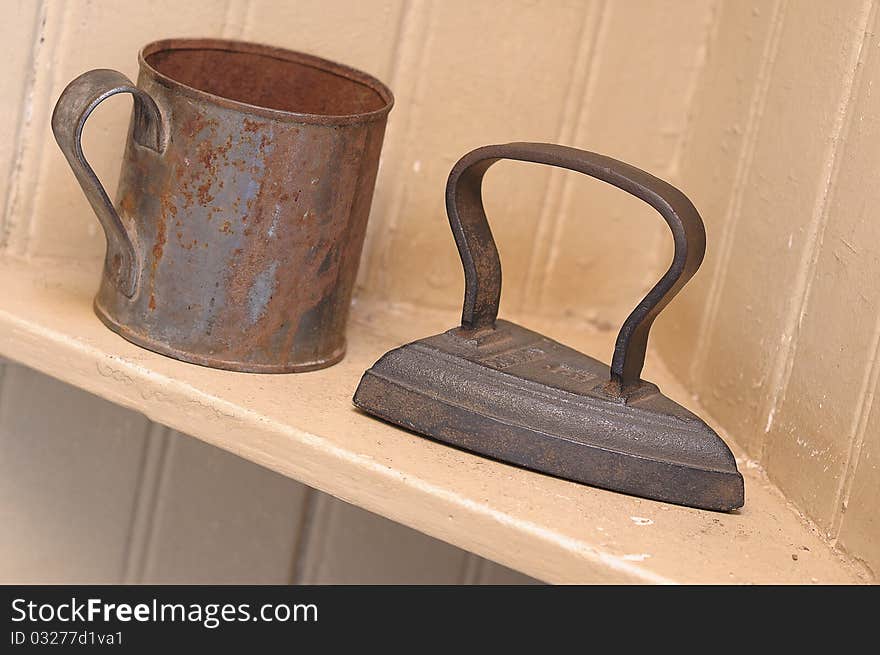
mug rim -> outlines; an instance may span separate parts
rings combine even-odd
[[[142,47],[137,55],[140,68],[164,86],[175,89],[192,98],[210,102],[216,105],[276,120],[310,124],[335,125],[370,122],[386,118],[394,103],[393,93],[387,86],[375,77],[357,69],[315,55],[280,47],[233,39],[207,38],[174,38],[154,41]],[[385,104],[381,107],[371,111],[352,114],[315,114],[268,108],[218,95],[186,84],[161,72],[147,62],[146,58],[155,53],[170,50],[216,50],[259,55],[307,66],[366,86],[378,95]]]

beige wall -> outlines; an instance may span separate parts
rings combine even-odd
[[[880,228],[876,212],[880,199],[880,96],[874,83],[880,75],[877,4],[866,0],[765,2],[728,1],[719,6],[707,59],[691,107],[690,125],[675,177],[704,214],[710,246],[703,271],[658,324],[655,338],[670,366],[687,383],[714,418],[759,462],[790,499],[846,550],[880,571],[880,527],[875,508],[880,490],[880,403],[876,403],[880,333]]]
[[[225,35],[306,50],[366,69],[391,85],[397,99],[389,124],[358,289],[361,298],[452,307],[461,303],[462,277],[442,206],[445,177],[458,156],[481,144],[516,140],[557,141],[622,158],[681,185],[704,215],[709,241],[704,268],[658,322],[653,344],[714,418],[827,534],[876,570],[880,569],[880,527],[870,503],[880,493],[880,408],[871,408],[877,386],[880,319],[878,223],[871,214],[877,187],[871,174],[880,162],[878,110],[871,83],[879,71],[876,7],[866,0],[544,0],[337,0],[102,1],[20,0],[8,4],[0,33],[6,48],[0,87],[0,246],[21,256],[99,257],[104,239],[47,129],[53,102],[69,79],[88,68],[114,67],[134,77],[136,48],[151,39],[179,35]],[[486,203],[506,268],[502,312],[538,312],[613,330],[664,269],[671,249],[661,221],[638,202],[593,181],[535,166],[501,163],[488,175]],[[131,101],[116,97],[98,110],[86,129],[86,152],[109,189],[114,186]],[[360,525],[340,508],[317,520],[330,533],[335,525]],[[140,554],[131,566],[157,579],[169,575]],[[290,505],[272,510],[298,517],[298,492],[291,486]],[[134,469],[141,470],[161,454],[147,448]],[[272,538],[291,545],[300,538],[285,532]],[[170,535],[186,513],[167,517]]]
[[[136,49],[153,38],[184,35],[219,35],[251,39],[305,50],[363,68],[392,86],[397,102],[390,119],[361,273],[360,294],[375,298],[450,306],[461,303],[462,279],[443,204],[444,183],[453,162],[470,149],[487,143],[523,140],[566,142],[613,155],[668,177],[681,148],[691,98],[705,54],[714,5],[706,0],[545,0],[447,0],[293,1],[245,0],[57,1],[17,0],[16,20],[3,22],[0,35],[14,54],[0,101],[9,120],[3,124],[0,180],[11,180],[2,231],[5,247],[13,253],[65,257],[100,256],[104,239],[47,127],[55,99],[74,76],[90,68],[112,67],[136,78]],[[501,163],[488,175],[486,200],[505,263],[504,308],[540,310],[620,322],[657,276],[665,244],[662,222],[638,203],[597,183],[534,166]],[[84,149],[107,187],[114,190],[130,105],[126,96],[104,102],[87,125]],[[614,270],[614,285],[603,280],[605,270]],[[583,293],[570,282],[583,279]]]

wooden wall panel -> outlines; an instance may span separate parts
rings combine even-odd
[[[641,6],[603,1],[511,4],[388,0],[368,3],[276,3],[263,0],[201,0],[189,4],[87,2],[47,3],[44,42],[35,55],[34,116],[22,138],[21,174],[16,184],[16,204],[9,219],[12,252],[54,256],[95,257],[104,249],[102,234],[47,128],[51,107],[64,85],[77,74],[92,67],[115,67],[134,77],[136,48],[155,37],[194,34],[240,37],[301,49],[336,58],[379,75],[393,87],[399,101],[391,115],[359,289],[361,294],[450,306],[461,301],[461,272],[443,209],[443,188],[450,165],[473,146],[511,140],[561,141],[610,152],[665,174],[675,154],[713,8],[709,0],[682,3],[653,1]],[[574,310],[601,319],[612,301],[618,313],[631,305],[662,264],[663,256],[650,252],[661,231],[656,219],[643,221],[647,234],[634,271],[636,286],[595,284],[587,307],[571,298],[569,278],[606,281],[600,261],[611,241],[625,244],[629,210],[641,208],[604,189],[586,189],[586,200],[548,169],[502,164],[488,176],[486,199],[505,262],[505,307]],[[130,100],[120,97],[99,108],[86,129],[85,150],[112,196]],[[600,244],[574,220],[557,220],[579,210],[583,200],[618,228],[598,230]],[[546,272],[560,264],[547,302],[542,303]],[[655,68],[674,81],[646,88]]]
[[[730,245],[735,226],[741,218],[739,203],[755,149],[758,127],[763,112],[780,35],[784,1],[755,0],[722,2],[707,51],[707,63],[701,74],[690,110],[692,116],[673,181],[688,194],[703,218],[707,236],[706,256],[700,270],[657,321],[652,332],[653,344],[660,348],[670,369],[699,396],[704,390],[695,383],[695,372],[704,356],[708,324],[717,311],[718,288],[730,259]]]
[[[693,117],[675,179],[694,199],[706,222],[710,248],[702,272],[658,322],[654,338],[669,366],[690,386],[721,427],[748,450],[789,498],[832,538],[876,570],[880,562],[876,545],[880,537],[871,507],[878,488],[876,399],[880,301],[876,289],[880,263],[876,223],[871,210],[879,158],[876,92],[872,81],[877,77],[877,2],[738,2],[727,0],[723,4],[692,108]]]
[[[876,577],[880,571],[880,518],[877,511],[877,500],[880,496],[880,400],[878,396],[877,380],[880,369],[875,349],[874,369],[872,379],[873,390],[868,402],[873,406],[866,415],[861,427],[863,441],[856,452],[855,468],[852,483],[841,503],[841,517],[842,523],[839,534],[839,540],[846,551],[868,565]],[[880,334],[879,329],[874,332],[876,340]]]
[[[142,416],[23,367],[6,362],[0,384],[0,529],[0,583],[117,583],[122,580],[141,463],[149,422]]]
[[[572,1],[537,3],[520,0],[501,4],[458,0],[418,4],[420,11],[405,22],[399,49],[399,69],[391,81],[398,100],[378,184],[382,197],[377,195],[367,265],[361,288],[364,294],[401,301],[453,307],[461,302],[463,287],[461,268],[445,214],[444,195],[446,177],[457,159],[473,148],[487,144],[514,141],[557,141],[574,75],[580,66],[576,55],[592,37],[597,3]],[[547,169],[501,164],[487,176],[486,200],[505,264],[504,303],[516,302],[524,282],[549,173]]]
[[[299,0],[284,2],[273,0],[245,0],[245,21],[236,37],[313,53],[363,70],[378,77],[387,84],[398,62],[395,57],[405,6],[404,0],[375,0],[353,3],[346,0]]]
[[[642,2],[608,2],[605,10],[572,145],[606,154],[640,167],[660,177],[669,177],[686,129],[688,107],[703,62],[715,5],[706,1],[671,2],[654,0]],[[534,266],[532,283],[539,292],[529,302],[546,314],[567,314],[590,320],[602,328],[618,328],[643,295],[651,288],[671,261],[671,237],[661,217],[643,202],[605,184],[569,173],[562,188],[562,201],[547,233],[551,244],[545,260]]]
[[[142,572],[137,581],[158,584],[286,584],[291,581],[308,487],[190,437],[168,430],[161,464],[153,483],[143,490],[146,494],[153,485],[155,498],[150,527],[144,534],[145,541]],[[152,435],[161,440],[164,435]]]
[[[457,581],[463,573],[469,557],[467,553],[384,518],[364,511],[322,493],[315,500],[314,514],[296,580],[298,584],[445,584]]]
[[[805,299],[799,310],[787,362],[790,370],[780,382],[779,396],[766,437],[764,464],[791,498],[827,531],[840,508],[843,485],[852,447],[865,435],[859,435],[860,414],[873,392],[869,383],[877,352],[876,327],[880,312],[880,253],[872,244],[880,243],[880,225],[873,209],[880,201],[880,189],[875,182],[880,165],[880,95],[871,82],[880,75],[880,43],[866,38],[852,93],[833,165],[816,257],[807,272]],[[867,32],[872,33],[877,29],[875,12]]]
[[[832,3],[798,3],[787,10],[749,170],[737,210],[743,215],[731,237],[730,257],[718,286],[717,312],[705,328],[706,350],[694,383],[702,392],[703,404],[752,457],[760,457],[771,412],[778,391],[804,291],[804,281],[822,225],[832,163],[852,85],[869,7],[863,0]],[[815,52],[811,74],[803,74],[804,52]]]
[[[491,585],[528,585],[541,584],[540,582],[530,577],[497,564],[484,559],[477,558],[481,563],[478,570],[475,583]]]
[[[343,502],[325,494],[317,494],[296,582],[300,584],[534,584],[533,579],[478,557],[411,529]]]
[[[21,151],[24,145],[21,141],[21,136],[32,119],[32,94],[34,83],[34,63],[35,51],[41,47],[40,32],[44,15],[44,4],[30,0],[18,0],[4,4],[4,19],[0,24],[0,40],[6,48],[3,73],[0,77],[0,164],[0,250],[8,238],[6,214],[16,211],[13,206],[17,195],[9,192],[15,187],[19,174]]]
[[[0,531],[0,583],[254,584],[339,583],[535,584],[535,580],[321,493],[222,450],[150,422],[145,417],[18,365],[0,361],[0,522],[7,528]]]

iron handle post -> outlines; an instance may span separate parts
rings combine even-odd
[[[83,153],[81,140],[85,122],[97,106],[108,97],[121,93],[131,93],[134,99],[134,115],[132,123],[132,140],[138,145],[161,153],[164,146],[161,114],[154,100],[145,92],[137,88],[124,74],[108,69],[96,69],[77,76],[62,92],[55,107],[51,121],[53,133],[75,176],[103,228],[107,242],[106,269],[114,275],[119,289],[129,298],[134,296],[137,287],[138,269],[132,238]]]
[[[632,311],[624,322],[617,337],[611,365],[610,392],[621,396],[640,386],[649,333],[654,320],[699,268],[705,252],[705,230],[697,209],[680,190],[640,169],[606,156],[566,146],[540,143],[512,143],[481,147],[465,155],[453,168],[447,181],[446,208],[465,272],[465,295],[462,316],[462,328],[468,330],[492,329],[497,318],[501,289],[501,264],[482,201],[482,179],[489,167],[503,159],[539,163],[577,171],[615,186],[645,201],[660,213],[671,231],[674,243],[673,260],[668,270]]]

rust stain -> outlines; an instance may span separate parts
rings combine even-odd
[[[152,250],[152,258],[150,266],[149,286],[150,290],[150,298],[148,306],[151,312],[156,309],[155,294],[155,281],[158,265],[163,255],[167,238],[166,229],[166,221],[168,214],[172,215],[176,214],[176,209],[169,193],[164,193],[160,200],[160,205],[161,209],[157,221],[157,227],[156,238]]]
[[[198,146],[198,151],[197,160],[204,168],[212,173],[216,173],[213,167],[214,161],[217,156],[217,152],[212,147],[209,141],[203,141]]]
[[[196,111],[189,114],[181,123],[180,130],[183,136],[190,138],[195,137],[205,126],[205,116],[200,112]]]
[[[137,208],[136,210],[137,203],[133,192],[130,189],[122,196],[119,207],[122,213],[133,218],[137,216]]]
[[[166,243],[166,218],[164,212],[160,216],[157,225],[157,234],[155,243],[152,250],[154,258],[153,265],[156,266],[163,255],[164,247]]]
[[[324,353],[337,347],[343,330],[350,289],[340,292],[339,286],[353,281],[353,275],[339,267],[356,269],[358,258],[337,256],[332,252],[339,242],[348,241],[356,179],[341,177],[336,180],[336,192],[322,196],[313,184],[305,195],[302,190],[289,192],[291,185],[291,162],[305,161],[294,169],[302,179],[296,186],[305,186],[314,176],[309,168],[333,165],[326,159],[302,152],[302,141],[286,132],[270,142],[274,147],[261,153],[262,166],[251,165],[252,173],[260,182],[257,193],[247,200],[242,219],[248,226],[242,233],[248,244],[246,250],[236,249],[226,286],[226,307],[235,308],[235,325],[249,325],[250,340],[263,351],[281,353],[301,352],[303,357],[317,359]],[[303,209],[295,210],[295,204],[305,202],[307,210],[333,216],[327,223],[311,222],[289,229]],[[263,305],[256,307],[252,304],[269,269],[275,271],[273,262],[281,263],[272,277],[271,292],[262,296]],[[268,146],[269,140],[263,135],[260,146]],[[360,239],[360,230],[354,230],[354,240]],[[325,197],[332,207],[321,207]],[[358,220],[365,220],[364,212],[360,209]],[[352,145],[347,144],[340,149],[345,150]]]
[[[180,195],[182,196],[184,201],[183,205],[183,209],[187,209],[192,207],[193,203],[194,196],[189,190],[187,185],[183,185],[179,190]]]
[[[214,200],[214,196],[209,193],[212,184],[212,180],[207,180],[197,188],[197,194],[199,199],[199,203],[203,206],[207,206]]]

